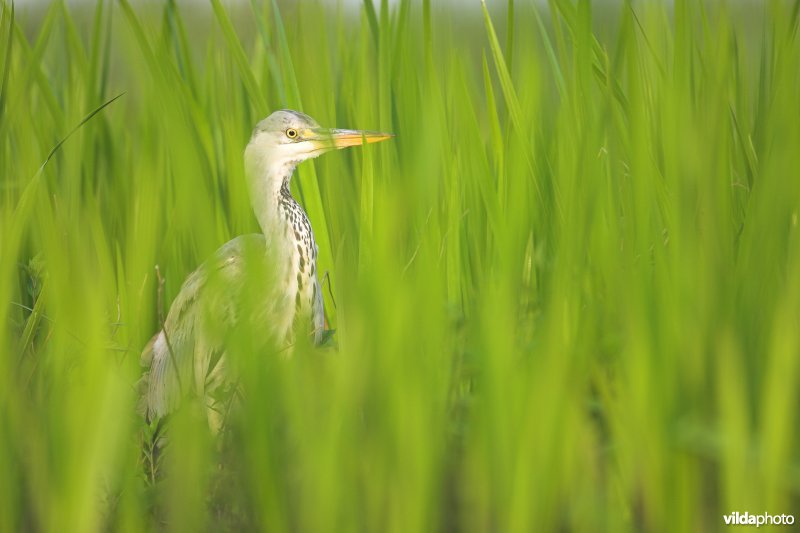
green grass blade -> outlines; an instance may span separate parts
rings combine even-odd
[[[211,3],[215,17],[222,31],[228,46],[233,56],[239,70],[239,74],[251,100],[255,103],[256,109],[263,114],[269,108],[254,76],[248,60],[229,18],[224,8],[219,0],[211,0]]]
[[[6,7],[5,1],[3,4],[2,18],[0,18],[0,30],[3,26],[3,22],[8,21],[8,31],[6,41],[5,53],[3,59],[2,81],[0,83],[0,122],[2,122],[5,109],[7,90],[11,67],[11,56],[13,48],[13,33],[15,10],[14,2],[12,0],[10,8]]]

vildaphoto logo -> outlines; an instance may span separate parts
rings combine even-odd
[[[771,515],[769,513],[755,514],[734,512],[727,515],[723,515],[725,525],[753,525],[757,527],[764,525],[793,525],[795,521],[794,516],[789,514]]]

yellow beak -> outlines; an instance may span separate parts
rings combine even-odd
[[[392,138],[395,135],[386,133],[358,130],[336,129],[317,129],[312,130],[313,140],[329,143],[331,148],[341,149],[346,147],[379,142]]]

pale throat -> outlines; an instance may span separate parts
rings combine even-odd
[[[251,204],[262,232],[268,239],[274,236],[282,228],[281,221],[280,202],[289,192],[290,181],[297,162],[290,162],[275,164],[269,164],[268,158],[259,158],[254,161],[250,160],[246,161],[247,180],[249,189]]]

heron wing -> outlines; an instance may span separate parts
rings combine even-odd
[[[149,420],[163,416],[173,410],[183,395],[190,394],[203,397],[224,382],[224,335],[237,321],[237,301],[245,284],[245,263],[252,257],[265,258],[266,248],[264,235],[250,234],[235,238],[224,245],[187,278],[169,310],[163,329],[151,339],[143,351],[141,359],[142,365],[148,367],[140,383],[140,410]]]

